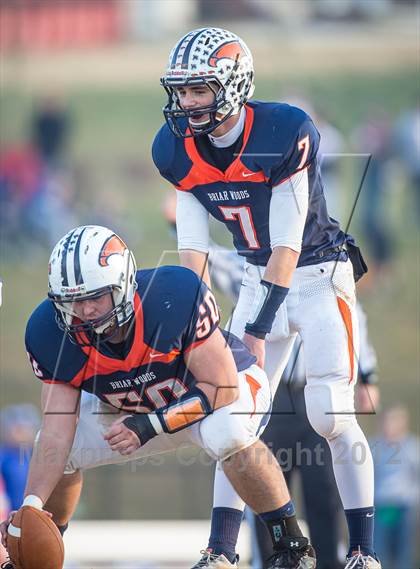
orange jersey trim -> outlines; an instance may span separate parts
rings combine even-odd
[[[144,342],[143,329],[144,320],[141,299],[137,293],[134,298],[135,326],[135,333],[131,350],[124,360],[112,358],[101,353],[93,346],[80,346],[88,358],[87,362],[70,383],[74,386],[78,387],[86,380],[97,375],[107,375],[114,372],[125,371],[127,372],[140,365],[146,365],[153,362],[161,362],[168,363],[172,361],[180,354],[180,350],[173,350],[168,353],[162,353],[149,346]],[[82,340],[87,341],[86,335],[80,334]]]
[[[237,157],[230,165],[224,173],[204,160],[199,153],[195,143],[194,137],[186,138],[184,142],[186,152],[192,163],[192,167],[188,174],[180,181],[178,186],[174,186],[179,190],[188,191],[198,185],[204,185],[216,182],[264,182],[268,181],[263,172],[254,172],[248,169],[241,161],[241,157],[249,139],[254,119],[254,110],[245,104],[246,115],[245,120],[243,144]],[[186,132],[190,132],[188,128]]]

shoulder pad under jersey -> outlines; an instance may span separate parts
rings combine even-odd
[[[53,380],[69,382],[74,378],[86,362],[86,357],[80,347],[70,341],[66,333],[59,328],[56,320],[54,307],[49,300],[44,300],[34,311],[30,317],[26,327],[25,340],[26,347],[36,376],[43,380]]]
[[[165,123],[158,132],[153,142],[152,149],[152,157],[155,164],[161,175],[171,183],[177,187],[179,183],[187,174],[192,164],[185,151],[184,140],[175,136]]]

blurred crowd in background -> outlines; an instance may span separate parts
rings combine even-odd
[[[310,0],[270,2],[255,0],[216,1],[208,0],[185,0],[177,3],[158,0],[123,2],[116,0],[80,0],[76,3],[51,1],[6,0],[1,3],[1,19],[0,50],[17,57],[32,50],[51,52],[70,48],[83,49],[106,47],[130,41],[150,41],[157,41],[168,31],[203,22],[222,21],[228,26],[232,21],[277,25],[288,31],[319,21],[326,22],[333,20],[338,25],[352,23],[357,27],[360,23],[396,17],[401,11],[417,4],[414,0],[339,0]],[[73,161],[69,149],[78,135],[78,126],[64,94],[44,87],[43,93],[34,99],[31,115],[27,117],[26,140],[10,145],[7,140],[0,139],[0,239],[12,254],[33,255],[35,249],[50,249],[65,228],[84,222],[83,212],[78,206],[78,196],[84,192],[83,164]],[[341,203],[343,198],[340,194],[343,156],[352,154],[360,157],[360,177],[363,181],[363,188],[357,206],[357,227],[366,242],[370,264],[384,274],[395,254],[395,237],[387,197],[395,190],[393,174],[395,164],[403,173],[403,184],[407,192],[414,192],[413,208],[417,214],[411,221],[417,224],[420,218],[420,107],[416,104],[393,117],[379,106],[369,108],[368,117],[353,125],[352,132],[345,137],[336,124],[332,124],[324,109],[318,109],[305,92],[302,101],[299,93],[296,103],[313,116],[322,137],[323,170],[332,215],[336,214],[345,226],[352,210]],[[278,93],[278,99],[293,102],[295,94]],[[98,203],[97,215],[107,221],[107,215]]]
[[[411,193],[414,213],[411,223],[420,223],[420,107],[407,109],[393,121],[384,110],[372,109],[368,119],[355,126],[348,138],[318,110],[310,100],[294,94],[281,99],[302,108],[311,115],[321,135],[321,162],[330,215],[340,220],[345,228],[349,221],[353,204],[346,204],[342,189],[343,164],[348,154],[353,154],[360,164],[358,178],[363,183],[357,205],[357,216],[353,222],[364,239],[370,264],[371,274],[385,276],[395,255],[395,230],[390,209],[389,195],[394,191],[393,169],[398,168],[402,172],[405,191]],[[84,214],[78,206],[77,193],[85,191],[78,175],[81,165],[73,162],[68,152],[69,141],[77,135],[77,124],[73,123],[71,112],[64,99],[51,92],[36,101],[27,125],[27,139],[23,144],[9,146],[4,142],[0,147],[0,238],[7,255],[33,256],[35,251],[51,250],[64,229],[82,223]],[[101,217],[103,213],[100,208],[95,212],[89,212]]]
[[[147,0],[122,2],[118,0],[79,0],[75,2],[56,2],[52,0],[37,2],[30,0],[2,0],[2,36],[0,40],[0,47],[8,49],[88,47],[118,42],[127,38],[138,40],[161,38],[169,31],[183,26],[186,21],[211,23],[216,20],[227,24],[238,21],[259,24],[271,23],[294,28],[318,21],[362,23],[394,15],[396,10],[416,6],[416,0],[298,0],[283,0],[276,2],[264,0],[180,0],[176,3],[163,0]]]
[[[250,26],[276,25],[289,31],[316,22],[334,22],[338,25],[354,25],[389,18],[417,4],[415,0],[311,0],[269,2],[257,0],[216,1],[212,0],[156,1],[79,0],[75,3],[47,0],[37,3],[27,0],[3,0],[0,5],[1,15],[0,49],[6,54],[19,57],[31,50],[43,50],[52,54],[57,50],[101,48],[126,42],[159,41],[169,32],[214,22],[226,26],[239,20]],[[345,229],[351,219],[350,232],[358,231],[371,269],[361,286],[373,289],[378,281],[383,285],[390,279],[398,257],[403,232],[395,224],[392,193],[401,192],[410,206],[405,218],[408,225],[417,228],[420,222],[420,100],[394,114],[377,104],[345,134],[329,115],[327,108],[311,98],[308,93],[278,93],[277,99],[299,106],[311,115],[321,135],[321,165],[330,214],[340,219]],[[81,126],[65,93],[47,86],[33,98],[31,111],[25,117],[25,137],[17,142],[0,136],[0,244],[2,263],[44,256],[68,228],[96,219],[95,223],[111,224],[116,229],[124,223],[124,214],[105,197],[88,208],[81,206],[80,195],[89,194],[90,186],[83,158],[74,156],[71,149],[78,137]],[[384,569],[411,569],[419,502],[419,439],[411,432],[408,409],[403,405],[396,404],[382,408],[376,434],[371,440],[375,464],[378,550],[381,554]],[[0,519],[20,504],[33,442],[40,420],[38,410],[29,403],[5,406],[0,402]],[[361,190],[353,219],[352,212],[358,188],[350,202],[343,192],[347,156],[357,157]],[[124,176],[147,175],[141,168],[122,172],[120,181],[124,186]],[[161,61],[156,70],[156,83],[162,68]],[[163,98],[155,104],[162,106],[164,102]]]
[[[77,225],[73,209],[74,185],[71,179],[72,167],[67,154],[67,144],[71,126],[70,117],[62,102],[52,94],[37,102],[27,128],[27,140],[21,145],[8,147],[4,144],[0,150],[0,221],[2,246],[6,248],[7,254],[34,255],[34,248],[51,248],[62,231],[62,226]]]

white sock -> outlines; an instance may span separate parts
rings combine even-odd
[[[332,440],[328,440],[331,452],[335,477],[340,496],[345,510],[359,508],[369,507],[373,505],[374,497],[374,472],[372,455],[366,438],[359,425],[355,422],[352,426],[343,433]]]
[[[213,507],[222,507],[235,509],[243,511],[245,507],[245,503],[238,495],[218,462],[216,465],[214,485],[214,490]]]

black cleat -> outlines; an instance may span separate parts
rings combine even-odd
[[[316,569],[316,558],[314,549],[309,543],[308,539],[304,537],[281,537],[275,552],[268,560],[268,569]]]

